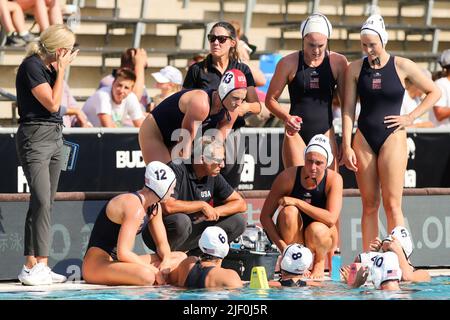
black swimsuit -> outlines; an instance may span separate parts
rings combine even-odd
[[[384,123],[384,117],[390,115],[399,115],[404,95],[405,90],[399,78],[395,68],[395,60],[394,56],[390,56],[389,60],[383,68],[379,69],[372,69],[369,64],[367,58],[364,59],[357,84],[357,91],[360,97],[361,111],[358,120],[358,128],[370,146],[373,152],[378,155],[379,151],[387,138],[397,127],[387,128],[388,124]]]
[[[336,86],[336,80],[334,79],[330,63],[329,55],[327,53],[321,65],[314,67],[310,67],[304,62],[302,50],[300,51],[297,71],[295,76],[288,86],[291,104],[290,114],[302,117],[303,122],[299,133],[305,143],[308,144],[312,137],[317,134],[325,134],[332,126],[333,117],[332,112],[333,91]]]
[[[179,108],[179,101],[184,93],[196,89],[189,89],[187,90],[183,90],[170,96],[165,99],[151,112],[160,130],[164,143],[169,149],[178,143],[178,141],[172,141],[171,137],[173,132],[177,129],[181,129],[183,120],[185,115]],[[210,112],[208,116],[202,123],[202,133],[208,129],[212,128],[216,128],[218,123],[224,118],[225,112],[225,108],[222,108],[217,114],[211,115]],[[210,109],[212,106],[212,94],[214,90],[204,90],[208,93],[210,104]]]
[[[86,252],[91,247],[97,247],[103,250],[109,254],[114,260],[117,260],[116,251],[117,243],[121,225],[113,222],[107,217],[106,210],[109,200],[101,210],[97,218],[95,223],[90,237],[88,246]],[[137,234],[139,234],[146,225],[148,221],[148,215],[146,215],[143,222],[138,230]],[[130,194],[136,195],[142,203],[142,200],[136,191]]]
[[[201,266],[200,260],[198,260],[190,271],[185,281],[184,287],[189,288],[205,288],[205,283],[206,277],[210,271],[214,268],[216,268],[214,266],[204,267]]]
[[[280,279],[279,281],[282,286],[289,287],[303,287],[307,285],[306,281],[300,280],[295,281],[291,279],[286,280],[282,280]]]
[[[316,188],[312,189],[306,189],[301,183],[301,166],[297,166],[296,178],[295,183],[290,195],[292,197],[303,200],[307,202],[316,207],[326,209],[327,196],[325,190],[328,169],[326,170],[323,178]],[[303,230],[306,230],[310,223],[316,221],[308,215],[300,211],[303,223]]]

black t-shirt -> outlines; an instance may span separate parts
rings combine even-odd
[[[16,80],[16,84],[17,102],[20,119],[17,121],[20,123],[35,122],[45,122],[62,123],[62,118],[59,112],[51,113],[38,101],[31,91],[34,87],[47,82],[53,88],[56,80],[57,74],[56,70],[52,66],[49,70],[38,55],[31,55],[23,60],[18,69]]]
[[[187,164],[178,164],[170,163],[169,165],[174,171],[177,180],[173,196],[176,200],[191,201],[204,201],[210,203],[212,199],[219,199],[222,201],[226,200],[234,191],[234,190],[220,174],[214,177],[210,176],[206,176],[199,180],[197,178],[192,166]]]
[[[218,69],[215,68],[212,63],[212,56],[208,55],[206,59],[190,66],[185,77],[183,85],[184,88],[209,89],[217,90],[219,86],[222,75]],[[248,87],[255,86],[255,82],[250,69],[246,64],[234,60],[230,60],[226,70],[235,69],[242,71],[246,77],[247,85]],[[233,127],[235,129],[245,126],[245,121],[243,117],[238,117]]]
[[[220,83],[221,77],[223,76],[218,69],[215,68],[212,63],[212,58],[209,54],[206,59],[190,66],[184,80],[183,87],[185,88],[208,89],[212,89],[217,90]],[[235,60],[230,60],[226,70],[227,71],[231,69],[237,69],[243,72],[246,77],[247,86],[255,86],[255,82],[253,76],[249,67],[245,64],[239,62]],[[206,71],[204,70],[206,65]]]

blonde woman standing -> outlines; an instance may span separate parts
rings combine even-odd
[[[47,264],[50,246],[51,211],[58,184],[61,168],[61,148],[63,144],[62,134],[63,124],[62,118],[59,112],[63,87],[64,74],[66,69],[77,55],[78,51],[72,52],[75,41],[75,34],[64,25],[52,25],[42,33],[38,42],[31,43],[27,51],[25,58],[19,66],[16,78],[17,104],[20,117],[19,126],[16,137],[16,146],[18,157],[30,187],[30,202],[25,223],[24,250],[26,261],[18,278],[24,285],[40,285],[58,282],[64,282],[66,278],[51,271]],[[56,62],[56,70],[51,64]]]
[[[378,236],[378,211],[382,200],[386,216],[388,233],[396,226],[404,226],[404,216],[401,208],[404,177],[407,163],[406,127],[411,126],[415,120],[430,109],[440,97],[439,89],[422,72],[415,62],[405,58],[391,55],[385,50],[388,38],[383,19],[380,15],[371,15],[361,27],[360,39],[362,48],[367,57],[352,62],[347,68],[345,83],[345,95],[342,116],[342,163],[350,170],[355,172],[358,185],[361,194],[363,214],[361,220],[363,251],[369,251],[370,241]],[[399,114],[405,91],[405,81],[409,81],[425,94],[425,97],[417,107],[408,114]],[[358,96],[361,103],[361,111],[358,118],[358,127],[356,133],[352,135],[356,104]]]

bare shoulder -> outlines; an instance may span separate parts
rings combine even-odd
[[[187,112],[188,110],[193,111],[199,112],[199,115],[206,117],[209,112],[209,97],[207,92],[199,89],[195,89],[184,93],[180,100],[180,106],[182,111]]]
[[[221,267],[219,268],[215,268],[211,270],[211,276],[213,276],[215,281],[213,281],[217,284],[221,283],[223,285],[221,286],[230,287],[241,287],[242,285],[242,281],[239,276],[237,272],[235,270],[222,268]]]
[[[107,215],[113,222],[117,223],[121,223],[126,216],[136,215],[138,217],[143,214],[143,208],[139,198],[135,194],[129,193],[125,193],[117,196],[110,200],[107,206]]]
[[[299,52],[297,51],[294,52],[289,54],[284,57],[278,62],[277,67],[279,69],[289,71],[293,69],[298,63]]]
[[[343,182],[343,179],[340,173],[336,171],[330,169],[326,169],[328,170],[327,173],[329,178],[328,179],[327,184],[336,185],[338,184],[342,186]]]
[[[280,186],[292,180],[292,181],[295,180],[296,175],[298,167],[297,166],[293,166],[285,169],[276,177],[276,183],[280,185]]]
[[[331,63],[336,64],[334,63],[341,65],[341,64],[346,66],[348,65],[348,61],[346,57],[343,55],[339,53],[332,51],[330,51],[330,59]]]
[[[356,78],[358,77],[362,67],[363,61],[363,59],[357,59],[359,60],[352,61],[352,62],[348,64],[346,71],[349,74],[353,77]]]
[[[395,56],[394,62],[396,66],[396,67],[405,72],[408,71],[409,71],[413,68],[416,68],[416,63],[411,60],[410,59],[398,56]]]

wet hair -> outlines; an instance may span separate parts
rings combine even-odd
[[[26,53],[26,57],[37,54],[43,59],[47,57],[55,54],[57,49],[62,48],[73,48],[74,46],[76,37],[72,30],[69,29],[66,25],[62,24],[55,24],[57,25],[52,25],[42,32],[40,36],[40,40],[31,42],[28,46]]]
[[[228,22],[224,21],[219,21],[212,26],[211,31],[216,28],[221,27],[225,29],[228,33],[228,35],[233,39],[231,40],[237,41],[237,35],[236,30],[233,25]],[[239,55],[237,48],[237,44],[233,47],[231,47],[228,54],[229,60],[239,61],[240,60]],[[210,58],[212,54],[208,54],[207,58]],[[205,63],[205,72],[207,72],[206,65]]]
[[[120,78],[133,81],[134,83],[136,80],[136,75],[134,71],[128,68],[120,68],[116,70],[113,73],[113,75],[116,81],[120,76]]]

